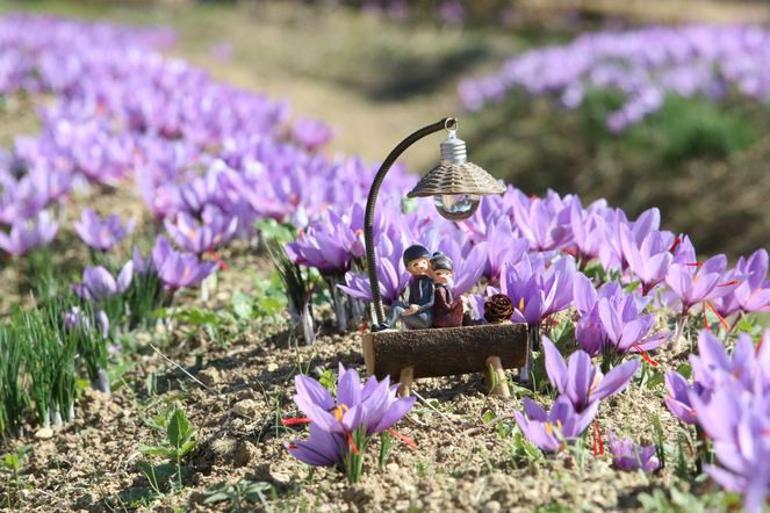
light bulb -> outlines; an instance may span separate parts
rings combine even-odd
[[[471,194],[448,194],[434,196],[434,204],[439,214],[443,217],[449,220],[456,221],[466,219],[472,216],[478,208],[480,201],[480,196]]]

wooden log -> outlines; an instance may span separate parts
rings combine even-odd
[[[409,366],[401,369],[399,379],[399,386],[398,393],[400,397],[406,397],[410,395],[411,391],[411,386],[413,382],[414,377],[413,375],[414,371],[413,367]]]
[[[486,359],[487,369],[487,378],[490,390],[490,395],[495,395],[506,398],[511,396],[510,392],[501,360],[498,356],[491,356]]]
[[[486,370],[487,357],[499,356],[502,368],[519,368],[525,364],[527,331],[525,324],[491,324],[486,325],[399,331],[385,331],[365,334],[362,342],[364,356],[368,372],[381,379],[389,375],[393,381],[400,380],[401,370],[407,367],[413,367],[413,378],[446,376],[482,372]]]

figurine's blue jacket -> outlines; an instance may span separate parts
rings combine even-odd
[[[434,284],[432,279],[426,276],[421,276],[414,279],[410,280],[409,289],[408,303],[419,305],[418,313],[431,310],[434,303]]]

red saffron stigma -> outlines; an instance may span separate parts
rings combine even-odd
[[[300,417],[298,418],[287,418],[281,420],[281,424],[286,427],[308,424],[311,423],[311,419],[304,417]]]
[[[395,429],[391,428],[387,432],[402,442],[408,447],[413,450],[417,450],[417,445],[415,441],[409,437],[397,432]]]
[[[711,303],[707,302],[706,301],[705,305],[710,311],[716,315],[721,325],[729,332],[731,328],[729,324],[723,316],[719,314],[719,312],[715,309]],[[704,317],[705,315],[705,310],[704,312]]]
[[[680,235],[677,235],[671,246],[669,250],[672,253],[676,250],[681,243],[682,239]]]
[[[349,449],[354,455],[359,456],[360,452],[356,445],[354,440],[352,436],[352,433],[348,432],[346,435],[348,445]]]
[[[686,263],[684,264],[685,266],[696,267],[700,267],[702,266],[702,262],[694,262],[690,263]]]
[[[731,286],[739,283],[739,281],[737,280],[733,280],[723,283],[717,285],[717,287],[722,287]]]
[[[643,359],[649,364],[654,367],[658,367],[659,364],[651,358],[647,351],[642,349],[638,349]]]

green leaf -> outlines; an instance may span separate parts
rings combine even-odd
[[[282,298],[278,296],[263,296],[258,299],[258,304],[259,308],[265,315],[270,316],[274,316],[282,312],[286,308],[286,304]]]
[[[676,370],[678,373],[682,375],[685,379],[689,379],[691,377],[692,373],[692,369],[690,365],[686,363],[679,365]]]
[[[251,319],[253,311],[253,305],[252,298],[240,291],[236,291],[231,298],[231,308],[237,319],[245,321]]]
[[[210,495],[204,500],[204,504],[210,504],[224,501],[230,499],[230,495],[223,491],[222,492],[218,492]]]
[[[170,458],[174,456],[174,451],[168,448],[159,446],[140,446],[139,451],[143,454],[149,456],[165,458]]]
[[[492,411],[490,410],[486,410],[482,415],[482,420],[485,424],[489,424],[497,418],[496,414]]]
[[[181,446],[178,452],[179,456],[182,457],[186,455],[190,452],[196,447],[197,443],[195,440],[188,440]]]
[[[171,445],[178,450],[182,447],[192,434],[193,430],[184,412],[180,409],[176,409],[169,420],[167,428],[167,439]]]

